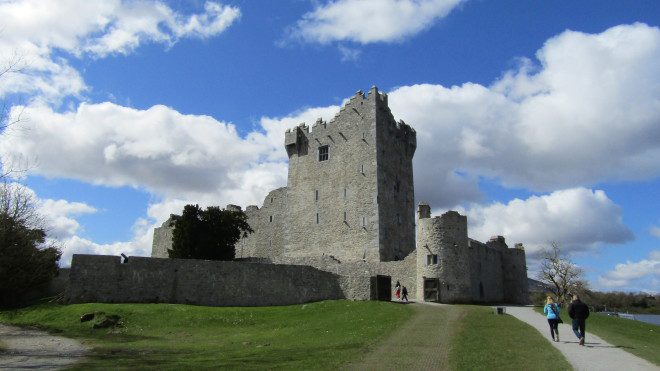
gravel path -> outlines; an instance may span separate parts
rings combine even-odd
[[[553,342],[550,337],[548,323],[544,316],[538,313],[532,307],[506,307],[506,313],[513,316],[537,329],[551,344],[561,351],[572,366],[577,370],[613,370],[617,371],[628,370],[633,370],[637,371],[650,370],[658,371],[660,368],[649,362],[608,343],[589,332],[589,320],[587,320],[586,331],[586,341],[585,346],[579,346],[570,324],[564,323],[559,325],[560,342]]]
[[[55,370],[64,368],[84,358],[89,350],[77,341],[59,336],[54,336],[42,331],[8,326],[0,324],[0,341],[5,347],[4,351],[0,351],[0,370],[17,370],[26,369]]]
[[[449,343],[460,322],[460,316],[464,313],[459,308],[445,305],[417,303],[403,304],[401,305],[411,305],[415,312],[412,318],[404,323],[390,336],[368,352],[359,360],[343,367],[341,369],[354,370],[441,370],[448,368],[447,360],[449,348]]]

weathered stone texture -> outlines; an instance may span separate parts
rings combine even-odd
[[[284,255],[284,232],[286,224],[286,208],[287,188],[283,187],[272,191],[267,195],[262,204],[262,208],[252,205],[245,210],[250,226],[255,231],[246,238],[242,238],[236,246],[236,258],[242,258],[251,257],[266,258],[270,259],[274,257],[278,257]]]
[[[449,211],[441,216],[432,218],[420,218],[418,222],[418,229],[417,244],[419,248],[417,259],[417,282],[424,282],[424,278],[439,278],[439,301],[444,302],[472,302],[470,275],[470,267],[467,232],[467,218],[454,211]],[[417,293],[420,298],[423,294],[423,287],[419,287]],[[429,259],[437,254],[437,263]]]
[[[369,300],[370,294],[353,288],[368,285],[368,281],[358,277],[346,278],[308,266],[176,259],[164,259],[132,257],[124,265],[117,256],[73,255],[68,298],[69,303],[97,302],[176,303],[215,306],[244,306],[287,305],[322,300],[347,298],[342,285],[347,286],[346,290],[354,299]]]
[[[152,246],[152,252],[150,256],[160,258],[169,258],[168,249],[171,249],[172,245],[173,228],[174,228],[172,215],[159,228],[155,228],[154,231]]]

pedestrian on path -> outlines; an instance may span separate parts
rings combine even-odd
[[[408,296],[407,298],[408,293],[407,289],[404,285],[402,291],[402,302],[404,299],[407,303],[408,301]]]
[[[559,315],[560,309],[560,305],[556,304],[551,296],[548,296],[544,308],[544,313],[546,316],[548,323],[550,327],[551,336],[554,341],[559,342],[558,324],[560,323],[561,319]]]
[[[568,311],[569,315],[572,319],[572,328],[576,336],[579,340],[579,345],[583,346],[585,343],[585,336],[586,320],[589,315],[589,309],[587,305],[582,302],[577,294],[573,295],[573,300],[569,306],[569,310]]]
[[[399,281],[397,280],[395,287],[395,296],[397,300],[399,300],[401,296],[400,297],[401,291],[401,286]]]

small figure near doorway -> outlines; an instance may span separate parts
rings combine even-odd
[[[405,300],[405,302],[408,302],[408,296],[407,298],[408,293],[407,288],[404,286],[402,290],[402,299],[401,299],[402,301]]]
[[[401,298],[401,286],[399,281],[397,281],[395,287],[395,296],[397,300],[400,300]]]

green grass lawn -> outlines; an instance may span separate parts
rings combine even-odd
[[[660,326],[649,324],[642,322],[615,317],[592,313],[586,321],[586,338],[589,343],[589,333],[595,334],[611,344],[660,366]],[[566,312],[562,314],[562,318],[566,323],[571,324],[571,320]],[[543,308],[536,308],[539,313],[543,313]],[[572,333],[567,336],[575,337]]]
[[[649,324],[643,322],[598,314],[591,314],[587,320],[586,327],[586,337],[588,342],[589,333],[592,332],[606,341],[627,351],[660,366],[660,326]]]
[[[302,305],[276,307],[240,308],[207,307],[183,305],[153,304],[102,304],[42,305],[15,311],[0,312],[0,322],[21,325],[37,325],[62,336],[77,338],[95,349],[91,357],[86,363],[75,365],[80,369],[105,369],[109,368],[152,369],[236,368],[245,369],[281,368],[292,369],[335,369],[340,365],[360,355],[365,348],[379,341],[412,315],[412,311],[406,306],[381,302],[327,301]],[[82,314],[97,311],[121,315],[124,325],[114,329],[92,329],[92,322],[81,323],[79,319]]]
[[[573,369],[563,355],[548,342],[537,330],[509,315],[495,315],[492,307],[470,306],[462,306],[465,311],[461,326],[452,342],[449,357],[451,369],[462,370],[564,370]]]

